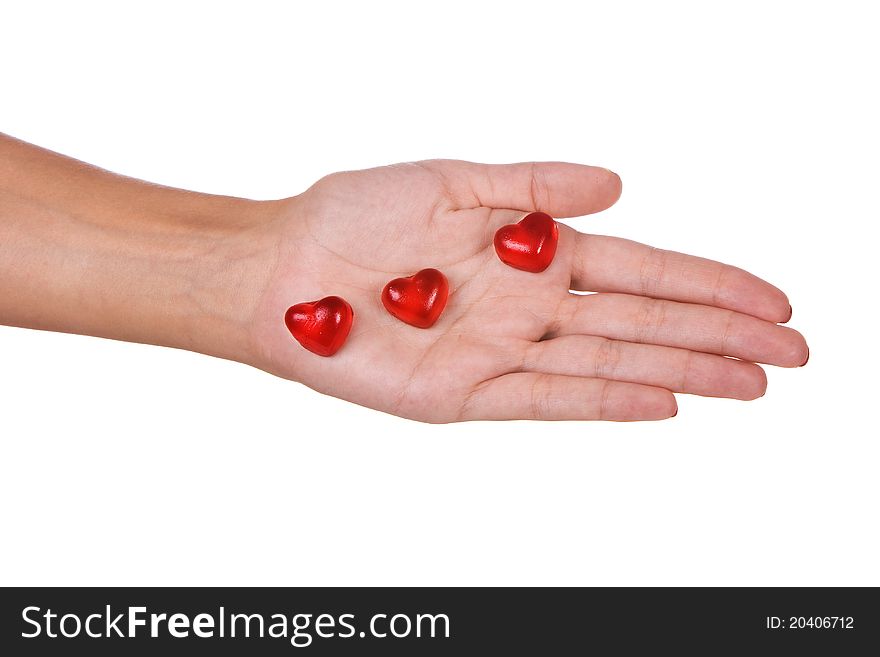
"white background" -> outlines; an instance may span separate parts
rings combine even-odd
[[[877,224],[880,214],[877,72],[880,50],[869,3],[480,3],[436,3],[131,3],[6,3],[0,11],[0,130],[121,173],[183,188],[258,198],[290,196],[328,172],[441,156],[492,162],[557,159],[603,165],[621,173],[625,194],[609,212],[571,222],[584,231],[617,235],[738,264],[784,288],[793,302],[793,326],[805,332],[813,355],[803,370],[769,370],[769,394],[754,403],[682,397],[678,418],[660,423],[478,423],[430,427],[350,405],[241,365],[174,350],[0,327],[0,584],[222,585],[460,584],[637,585],[880,585],[878,510]],[[339,432],[312,436],[313,420],[333,416]]]

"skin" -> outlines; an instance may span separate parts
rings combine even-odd
[[[587,215],[610,207],[622,192],[619,176],[605,169],[566,163],[478,164],[440,159],[329,175],[298,196],[277,201],[255,201],[187,192],[124,178],[0,134],[0,323],[177,347],[244,362],[326,393],[386,412],[427,422],[491,419],[655,420],[676,415],[675,392],[748,400],[764,395],[767,377],[758,363],[789,367],[805,365],[809,351],[802,334],[782,325],[792,316],[790,303],[782,291],[739,268],[610,237],[583,234],[561,224],[558,253],[549,269],[537,275],[509,268],[497,258],[491,241],[496,230],[537,209],[559,218]],[[342,295],[355,309],[355,322],[347,342],[335,356],[325,359],[300,348],[284,326],[283,315],[291,304]],[[432,329],[416,329],[389,316],[378,295],[387,281],[428,267],[441,269],[451,281],[448,306]]]

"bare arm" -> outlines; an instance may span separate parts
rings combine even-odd
[[[260,202],[170,189],[124,178],[0,134],[0,323],[177,347],[241,361],[330,394],[383,411],[432,422],[478,419],[664,419],[678,412],[673,392],[749,400],[764,395],[767,380],[760,363],[793,368],[806,363],[809,348],[800,333],[783,325],[792,315],[787,295],[765,281],[730,265],[560,226],[558,252],[547,270],[530,274],[505,265],[493,252],[493,233],[534,210],[565,218],[599,212],[616,202],[621,190],[620,178],[605,169],[569,163],[478,164],[455,161],[417,162],[327,176],[298,196],[278,201]],[[355,308],[355,322],[344,347],[329,359],[301,349],[285,327],[284,314],[291,305],[332,295],[344,297]],[[427,268],[441,269],[449,281],[449,303],[436,324],[426,330],[393,319],[381,304],[380,292],[388,280]],[[572,294],[571,289],[596,292],[587,296]]]
[[[0,134],[0,323],[18,326],[91,335],[184,348],[230,358],[241,358],[248,349],[248,324],[256,302],[260,276],[266,278],[266,226],[270,204],[171,189],[119,176]]]

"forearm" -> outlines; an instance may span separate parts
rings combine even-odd
[[[0,135],[0,324],[84,334],[183,348],[228,358],[247,359],[249,324],[266,275],[266,252],[270,247],[267,228],[272,216],[272,204],[208,195],[161,187],[118,176],[16,140]]]

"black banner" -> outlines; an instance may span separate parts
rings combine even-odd
[[[108,655],[157,654],[164,655],[360,655],[580,654],[595,650],[602,654],[644,654],[647,650],[678,655],[741,651],[745,654],[876,654],[880,646],[880,599],[875,588],[275,588],[8,588],[2,590],[0,655]]]

